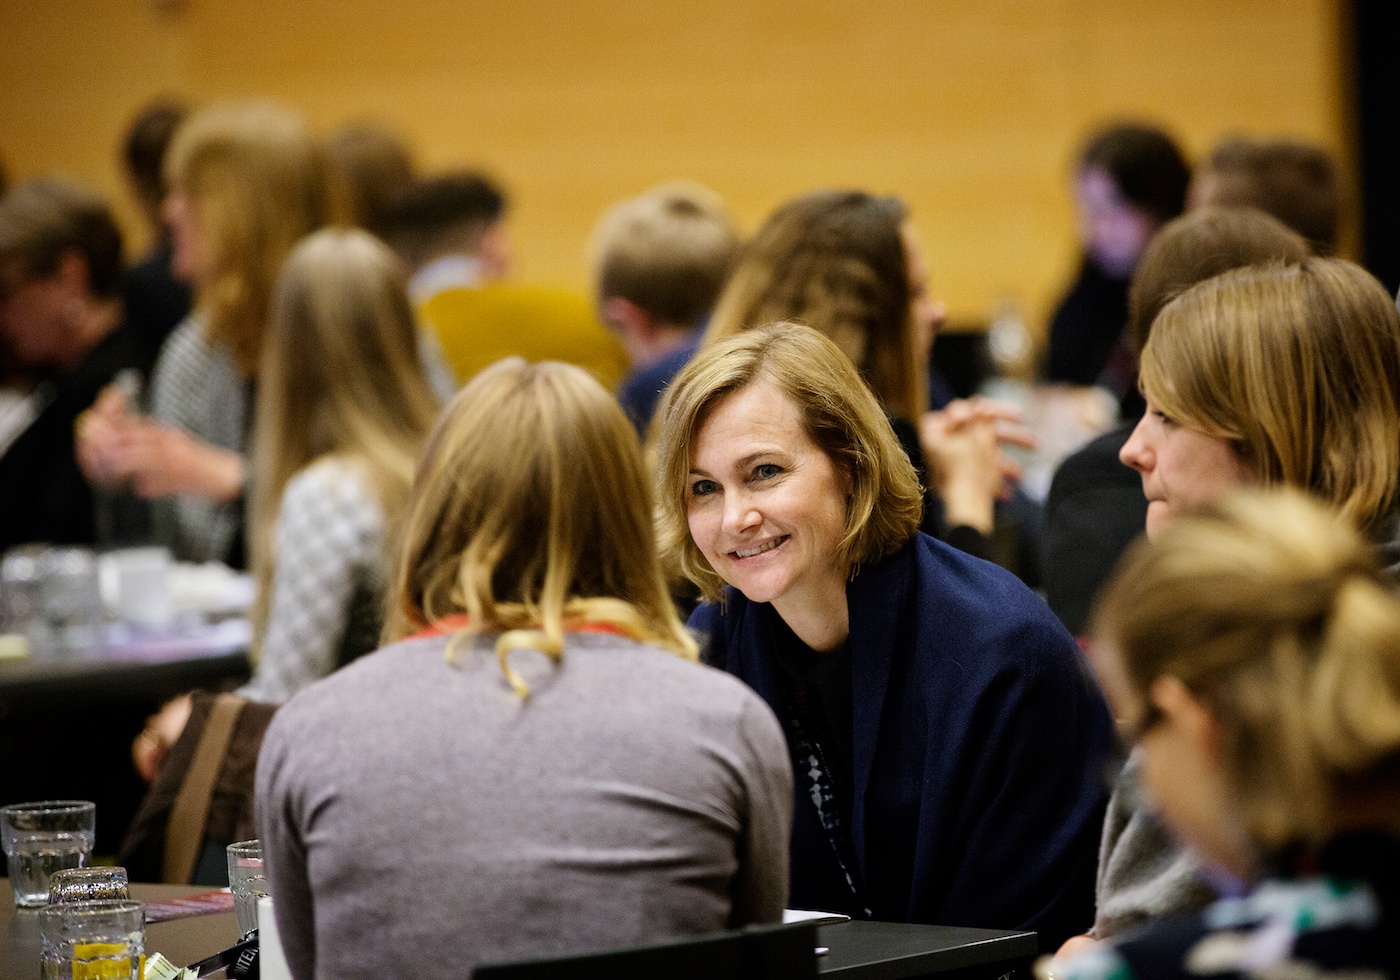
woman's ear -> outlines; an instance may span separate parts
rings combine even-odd
[[[1204,701],[1191,691],[1183,681],[1167,674],[1154,680],[1148,689],[1148,697],[1162,715],[1163,721],[1189,740],[1205,758],[1218,765],[1220,749],[1220,726]]]

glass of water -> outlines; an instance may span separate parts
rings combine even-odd
[[[82,901],[124,899],[130,898],[128,873],[124,867],[84,867],[58,871],[51,875],[48,904],[52,905]]]
[[[258,930],[257,911],[257,900],[269,893],[263,866],[263,852],[260,840],[249,840],[228,845],[226,849],[230,888],[235,898],[235,914],[240,934],[240,941]]]
[[[86,866],[89,862],[95,835],[95,804],[88,801],[45,801],[10,805],[0,808],[0,843],[7,857],[9,875],[17,908],[44,907],[49,899],[50,876],[58,871]]]
[[[127,899],[71,902],[47,907],[40,911],[42,932],[41,978],[99,977],[126,980],[141,980],[140,972],[144,955],[144,922],[145,906],[143,902]]]

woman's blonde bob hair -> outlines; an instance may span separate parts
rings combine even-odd
[[[210,268],[196,285],[197,306],[207,318],[206,334],[211,343],[228,345],[240,372],[250,378],[258,367],[269,304],[280,267],[298,241],[323,223],[325,210],[325,176],[318,152],[299,115],[274,104],[256,102],[217,105],[196,112],[179,128],[168,151],[165,169],[170,189],[186,196],[207,244]]]
[[[1312,491],[1365,529],[1371,527],[1394,507],[1400,473],[1400,314],[1386,289],[1362,268],[1343,260],[1311,258],[1295,263],[1276,263],[1233,270],[1191,288],[1161,310],[1142,353],[1140,383],[1145,396],[1168,417],[1185,426],[1234,442],[1259,483],[1288,485]]]
[[[638,639],[694,660],[698,649],[674,611],[657,558],[648,480],[634,429],[612,396],[582,368],[555,362],[531,363],[512,357],[483,370],[455,397],[430,435],[416,476],[384,637],[389,643],[455,614],[467,614],[470,632],[502,632],[495,645],[507,678],[522,695],[528,691],[507,660],[511,650],[529,648],[559,657],[568,628],[585,621],[606,621]]]
[[[837,559],[854,576],[861,564],[877,561],[899,549],[918,530],[923,495],[913,468],[881,407],[846,355],[833,342],[812,328],[784,321],[746,331],[703,347],[667,390],[657,411],[658,539],[667,566],[694,582],[707,600],[719,600],[725,583],[700,553],[689,532],[688,508],[693,446],[697,432],[724,399],[754,383],[771,383],[798,407],[810,439],[827,454],[839,471],[849,476],[852,492],[846,508],[846,524]]]
[[[297,472],[323,457],[334,456],[359,465],[375,490],[388,520],[385,548],[392,547],[395,523],[406,507],[419,450],[441,407],[428,385],[418,355],[418,335],[400,262],[386,246],[364,231],[326,229],[310,235],[291,253],[279,278],[271,310],[260,378],[255,427],[251,520],[254,567],[260,586],[254,622],[264,626],[272,574],[275,524],[285,486]]]
[[[1146,703],[1153,682],[1175,676],[1206,704],[1221,729],[1221,762],[1250,836],[1268,849],[1298,840],[1319,841],[1336,830],[1335,819],[1359,793],[1400,792],[1400,599],[1378,566],[1373,550],[1345,519],[1294,489],[1246,490],[1172,522],[1154,541],[1140,540],[1129,552],[1106,590],[1096,617],[1099,669],[1115,687]]]

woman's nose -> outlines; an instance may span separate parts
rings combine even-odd
[[[724,530],[731,534],[742,532],[761,523],[761,516],[758,512],[751,497],[743,492],[728,495],[725,500],[724,523]]]
[[[1151,464],[1151,450],[1146,430],[1150,420],[1145,414],[1135,427],[1127,441],[1120,450],[1119,458],[1122,463],[1140,472],[1145,471]]]

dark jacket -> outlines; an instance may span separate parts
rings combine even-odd
[[[801,771],[796,777],[790,906],[862,914],[867,906],[876,920],[1038,930],[1043,949],[1087,928],[1092,919],[1097,844],[1106,797],[1102,764],[1109,742],[1110,718],[1071,638],[1032,592],[1008,572],[919,533],[893,556],[863,569],[847,586],[851,657],[853,789],[849,825],[861,895],[847,886]],[[729,588],[725,605],[704,604],[690,620],[708,639],[704,658],[749,682],[787,725],[792,716],[784,676],[774,663],[769,640],[777,613]]]
[[[120,326],[95,345],[70,372],[44,379],[33,395],[38,414],[9,447],[0,451],[0,552],[20,543],[40,542],[64,545],[92,545],[96,539],[93,494],[75,459],[74,426],[80,413],[91,406],[99,393],[120,371],[141,365],[141,355]]]
[[[1119,460],[1119,453],[1134,429],[1131,422],[1095,439],[1064,460],[1055,473],[1046,502],[1043,582],[1048,605],[1072,633],[1079,635],[1086,633],[1093,604],[1125,550],[1144,530],[1148,506],[1139,474]]]

